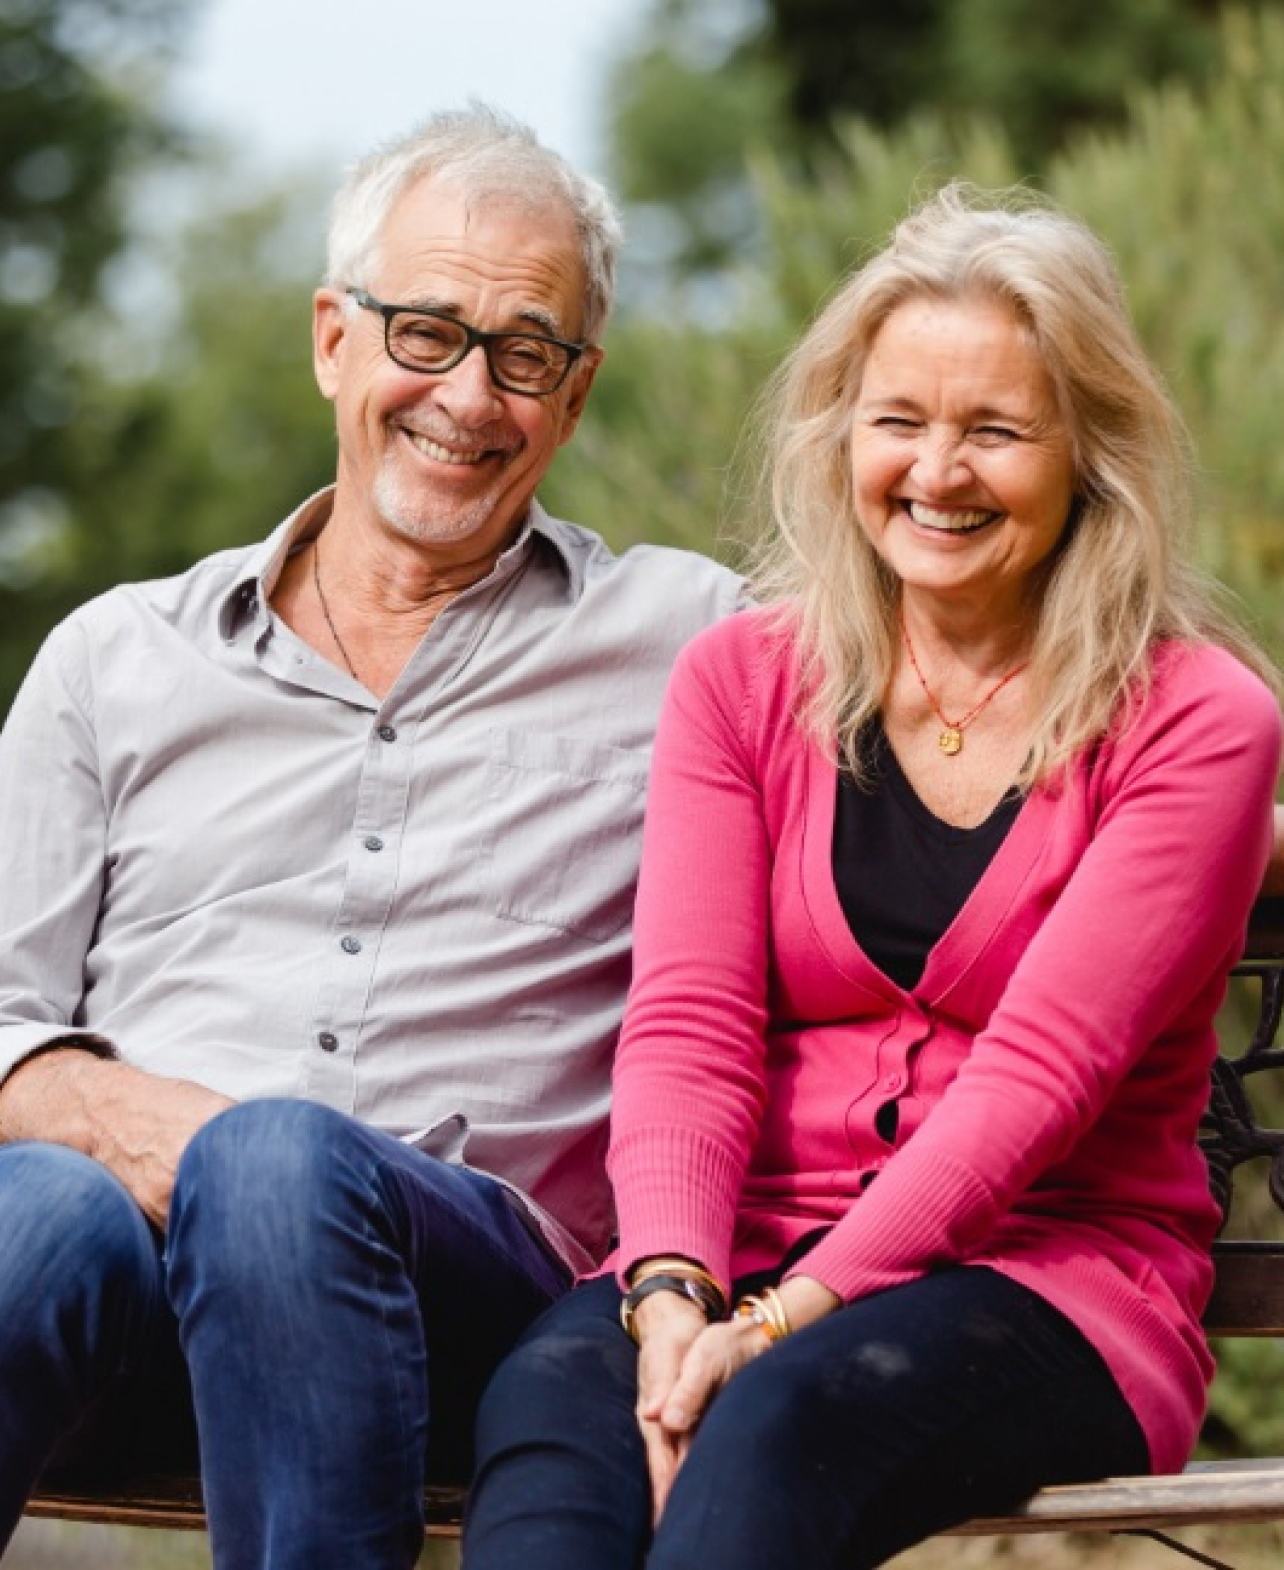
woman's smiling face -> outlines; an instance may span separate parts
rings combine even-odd
[[[853,417],[851,459],[857,519],[879,555],[912,595],[991,610],[997,618],[1034,607],[1043,569],[1065,531],[1073,504],[1075,469],[1072,437],[1061,414],[1051,378],[1020,320],[1003,304],[982,298],[942,299],[920,296],[897,307],[881,326],[867,358]]]

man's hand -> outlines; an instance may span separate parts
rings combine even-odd
[[[40,1054],[17,1067],[0,1088],[0,1144],[31,1138],[69,1146],[99,1161],[119,1179],[155,1226],[165,1228],[178,1161],[194,1133],[220,1111],[233,1104],[229,1098],[196,1083],[153,1075],[122,1062],[105,1060],[73,1048]]]

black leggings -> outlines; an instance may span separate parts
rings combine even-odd
[[[637,1352],[618,1324],[619,1291],[608,1277],[580,1286],[538,1320],[496,1375],[482,1405],[478,1429],[478,1468],[463,1536],[465,1570],[769,1570],[852,1570],[880,1564],[928,1535],[975,1515],[1002,1513],[1042,1485],[1149,1469],[1145,1436],[1099,1356],[1070,1322],[1033,1293],[991,1270],[956,1268],[854,1303],[783,1341],[738,1373],[710,1408],[674,1486],[662,1523],[651,1539],[649,1482],[635,1416]]]

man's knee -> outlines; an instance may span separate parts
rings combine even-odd
[[[308,1272],[314,1259],[320,1270],[331,1220],[348,1204],[344,1193],[354,1188],[343,1153],[349,1137],[360,1127],[341,1113],[303,1100],[267,1099],[238,1104],[219,1114],[195,1134],[179,1164],[171,1207],[167,1251],[172,1284],[186,1262],[198,1261],[203,1278],[246,1284],[287,1271]]]
[[[5,1276],[18,1267],[52,1270],[62,1276],[74,1271],[86,1257],[127,1269],[154,1256],[155,1245],[148,1222],[125,1188],[99,1162],[63,1146],[32,1142],[0,1147],[0,1254],[5,1260]]]
[[[249,1101],[229,1107],[197,1131],[180,1161],[175,1183],[173,1209],[175,1215],[197,1202],[203,1213],[216,1204],[247,1220],[246,1206],[278,1213],[298,1196],[314,1196],[333,1171],[345,1131],[355,1126],[342,1114],[312,1102],[283,1098]]]
[[[141,1210],[120,1182],[97,1161],[61,1145],[30,1142],[0,1147],[0,1255],[4,1260],[3,1279],[12,1288],[20,1278],[23,1291],[47,1293],[91,1279],[95,1282],[118,1280],[130,1285],[155,1274],[157,1251],[155,1238]]]

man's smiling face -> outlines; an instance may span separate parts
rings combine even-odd
[[[339,505],[362,511],[370,521],[449,558],[494,555],[514,536],[559,446],[575,429],[601,353],[590,349],[555,393],[539,398],[506,392],[494,385],[480,347],[446,373],[426,375],[397,366],[385,353],[383,321],[335,288],[318,290],[314,310],[315,361],[320,390],[335,403],[339,448]],[[581,333],[585,282],[571,216],[510,201],[470,200],[451,184],[426,178],[409,187],[391,211],[380,238],[373,278],[353,280],[384,301],[445,311],[483,330],[541,333],[577,342]]]

